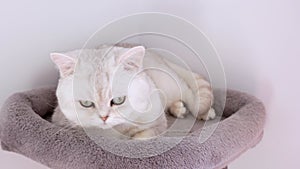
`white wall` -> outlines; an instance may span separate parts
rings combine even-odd
[[[107,22],[122,16],[138,12],[154,11],[171,13],[185,18],[195,24],[208,35],[215,45],[222,59],[225,69],[228,87],[246,91],[256,96],[264,101],[268,112],[268,118],[265,131],[265,135],[261,143],[254,149],[247,152],[230,165],[230,169],[270,168],[274,169],[291,168],[299,168],[300,162],[296,157],[300,152],[300,138],[299,127],[300,109],[298,102],[300,81],[297,73],[300,72],[300,66],[298,66],[300,59],[300,21],[300,3],[296,0],[254,0],[250,1],[232,0],[189,1],[171,0],[161,1],[157,0],[107,1],[100,2],[96,1],[38,1],[30,0],[26,1],[8,1],[0,3],[0,18],[1,22],[0,33],[0,77],[2,78],[1,87],[0,104],[12,92],[56,82],[56,72],[48,57],[49,53],[53,51],[62,51],[81,47],[90,35]],[[6,152],[0,151],[0,168],[46,168],[21,156]]]

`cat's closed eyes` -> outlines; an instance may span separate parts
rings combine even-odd
[[[52,117],[52,121],[57,124],[64,126],[72,124],[77,126],[98,128],[104,130],[113,128],[122,134],[132,138],[148,138],[156,136],[166,130],[167,124],[165,112],[168,112],[174,116],[182,119],[186,113],[190,112],[199,119],[207,120],[215,117],[215,113],[211,106],[213,102],[213,96],[210,84],[198,74],[188,71],[153,52],[145,50],[144,46],[139,46],[131,48],[127,48],[112,46],[103,46],[102,48],[77,50],[64,53],[52,53],[51,58],[58,68],[60,73],[60,78],[56,93],[58,101],[58,105]]]

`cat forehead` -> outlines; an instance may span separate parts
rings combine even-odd
[[[105,58],[107,59],[111,57],[112,56],[118,56],[120,55],[129,49],[130,48],[116,47],[112,46],[108,46],[106,47],[91,49],[81,49],[69,51],[65,53],[63,54],[65,54],[72,57],[76,58],[80,58],[85,59],[83,60],[94,58],[92,57],[101,58]]]
[[[109,82],[110,81],[111,73],[107,72],[106,72],[101,71],[97,72],[95,76],[97,84],[96,82],[96,86],[97,85],[105,84]]]
[[[68,55],[77,59],[77,61],[75,67],[75,73],[86,74],[93,74],[99,72],[110,72],[114,70],[118,65],[115,58],[116,58],[117,54],[113,52],[106,54],[105,55],[105,51],[101,50],[93,50],[85,49],[87,50],[77,51],[72,51],[71,53],[67,53]]]

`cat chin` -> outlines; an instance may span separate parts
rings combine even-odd
[[[98,128],[105,129],[109,129],[113,128],[113,126],[107,125],[102,125],[98,126]]]
[[[94,125],[89,124],[85,125],[86,124],[81,124],[81,127],[84,128],[92,128],[107,129],[111,129],[115,126],[119,124],[92,124]]]

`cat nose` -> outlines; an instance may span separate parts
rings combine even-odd
[[[100,116],[101,119],[105,122],[109,116],[108,115],[106,116]]]

